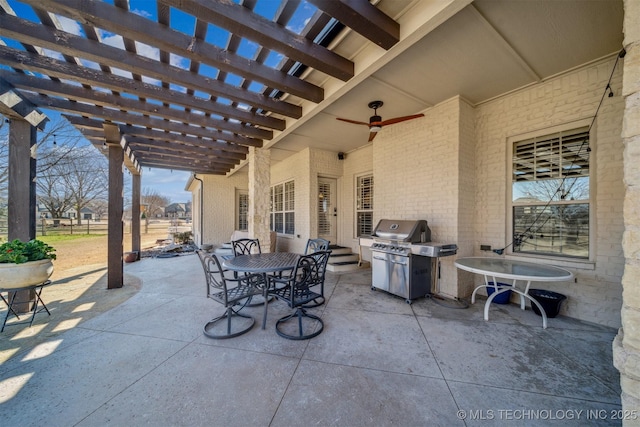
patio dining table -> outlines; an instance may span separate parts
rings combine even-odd
[[[529,300],[539,308],[543,319],[543,328],[547,328],[547,317],[544,308],[533,298],[529,294],[530,282],[550,282],[571,280],[574,276],[571,272],[562,268],[517,260],[512,260],[500,258],[480,257],[466,257],[455,260],[455,265],[459,269],[483,275],[485,283],[475,288],[472,294],[471,304],[475,303],[475,295],[480,288],[486,288],[492,286],[496,286],[496,291],[489,296],[484,306],[484,318],[487,322],[490,304],[497,295],[510,290],[520,295],[521,309],[525,311],[525,298]],[[513,280],[513,285],[509,287],[498,288],[498,278]],[[526,281],[525,290],[516,289],[517,281]],[[489,278],[493,278],[493,285],[489,284]]]
[[[231,271],[251,273],[261,273],[264,277],[265,289],[264,296],[266,301],[267,296],[268,274],[280,273],[294,269],[299,258],[300,254],[287,252],[274,252],[272,253],[261,253],[257,254],[241,255],[223,260],[223,267]],[[265,329],[265,324],[263,321],[262,329]]]

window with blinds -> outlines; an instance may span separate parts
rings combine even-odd
[[[589,258],[590,163],[589,132],[588,126],[514,142],[513,147],[512,180],[513,240],[513,252],[584,258]]]
[[[356,205],[355,209],[356,215],[356,237],[367,235],[371,235],[373,231],[373,177],[372,173],[367,175],[359,176],[356,181]]]
[[[270,224],[271,230],[283,234],[295,234],[295,188],[294,181],[289,181],[271,187],[270,191],[271,201],[271,219]]]
[[[237,196],[237,223],[236,228],[237,230],[246,231],[248,230],[248,215],[249,197],[248,192],[244,191],[238,191]]]

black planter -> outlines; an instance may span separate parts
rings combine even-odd
[[[553,318],[557,316],[560,310],[562,302],[567,298],[565,295],[551,291],[540,289],[529,289],[529,295],[539,303],[543,308],[548,318]],[[532,309],[536,314],[541,316],[541,312],[536,305],[532,302]]]

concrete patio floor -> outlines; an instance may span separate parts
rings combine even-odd
[[[140,279],[139,291],[110,310],[78,322],[31,345],[20,344],[21,336],[29,336],[65,315],[60,308],[36,316],[36,324],[8,327],[0,338],[0,418],[2,425],[93,426],[115,425],[194,426],[330,426],[577,425],[619,425],[620,391],[618,371],[612,366],[611,343],[617,331],[563,317],[549,319],[549,329],[543,330],[541,319],[529,309],[523,312],[515,305],[492,305],[488,322],[483,321],[483,299],[467,309],[448,308],[430,299],[419,299],[409,306],[401,298],[370,290],[370,269],[346,274],[328,274],[326,286],[327,304],[313,310],[325,320],[325,331],[313,340],[297,342],[278,337],[274,329],[275,321],[290,311],[282,302],[270,303],[267,330],[260,329],[262,306],[244,309],[258,320],[251,332],[229,340],[213,340],[202,335],[203,324],[224,311],[220,305],[205,297],[204,276],[197,255],[187,255],[168,259],[147,259],[125,266],[125,273]],[[87,310],[101,310],[98,298]],[[42,295],[48,304],[47,290]]]

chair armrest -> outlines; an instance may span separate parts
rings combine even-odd
[[[228,278],[225,275],[225,282],[234,282],[239,284],[245,282],[257,287],[261,287],[265,285],[264,278],[262,274],[258,273],[251,274],[240,274],[236,277],[232,277]]]

